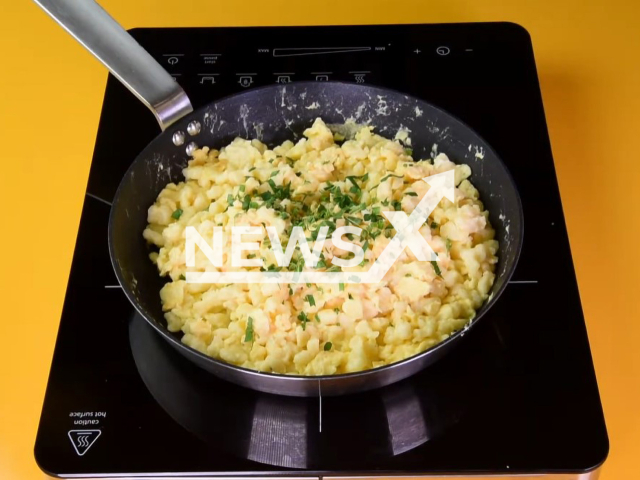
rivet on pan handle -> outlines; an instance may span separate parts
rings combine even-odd
[[[145,50],[99,5],[92,0],[33,0],[41,7],[82,45],[108,68],[112,74],[143,102],[154,113],[162,130],[194,110],[185,92],[153,57]]]

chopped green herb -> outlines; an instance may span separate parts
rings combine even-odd
[[[446,250],[449,251],[450,251],[451,247],[452,247],[452,243],[450,239],[448,238],[446,238],[445,242]]]
[[[413,155],[413,149],[409,148],[405,148],[404,150],[406,155],[411,156]]]
[[[247,257],[247,259],[253,259],[257,256],[254,254],[248,254]]]
[[[183,214],[183,210],[178,208],[173,212],[171,216],[175,219],[178,220],[181,216]]]
[[[332,347],[332,342],[329,341],[324,344],[324,348],[323,346],[324,351],[330,351]]]
[[[431,263],[433,267],[436,274],[437,275],[441,277],[441,271],[438,265],[437,261],[431,261]]]
[[[239,187],[239,191],[241,192],[245,192],[246,186],[244,185],[240,185]]]
[[[415,192],[405,192],[405,195],[415,197],[416,197],[419,195]]]
[[[307,316],[305,312],[300,312],[300,313],[297,318],[302,322],[302,326],[303,330],[306,330],[306,323],[309,321]]]
[[[335,132],[333,135],[334,141],[339,142],[344,141],[346,137],[343,135],[339,133]]]
[[[248,317],[247,326],[246,328],[244,342],[253,342],[254,340],[253,317]]]
[[[307,302],[308,302],[310,306],[314,306],[316,305],[315,300],[313,296],[313,295],[310,294],[305,297],[305,298]]]
[[[290,297],[291,296],[293,295],[293,291],[291,287],[290,286],[288,287],[289,293]]]
[[[392,177],[399,178],[404,178],[404,177],[400,175],[388,174],[388,175],[384,177],[380,180],[380,184],[381,183]]]
[[[348,297],[351,301],[353,298],[354,297],[350,294],[348,294]]]
[[[279,174],[279,170],[276,170],[272,172],[271,171],[270,178],[272,178],[278,175]]]
[[[339,283],[339,289],[340,291],[344,291],[344,283]]]
[[[356,178],[352,176],[348,176],[347,179],[348,180],[352,183],[353,187],[352,189],[352,193],[355,193],[360,191],[361,190],[355,179]],[[354,188],[355,190],[354,192],[353,190]]]
[[[253,167],[251,168],[247,171],[251,172],[255,170],[256,168],[257,167]]]
[[[433,229],[437,229],[439,226],[439,224],[434,221],[433,221],[430,226]]]
[[[228,204],[231,205],[234,203],[234,199],[233,195],[229,194],[228,193],[227,200]]]
[[[185,275],[181,274],[179,278],[179,280],[186,280],[186,279]]]

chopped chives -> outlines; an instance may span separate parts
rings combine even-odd
[[[247,326],[245,332],[245,336],[244,341],[247,342],[253,342],[254,338],[253,319],[252,317],[248,317]]]
[[[302,326],[303,330],[306,330],[306,323],[308,322],[308,318],[305,312],[300,312],[300,313],[297,318],[302,322]]]
[[[442,277],[441,271],[438,265],[437,261],[431,261],[431,263],[433,267],[436,274],[437,275],[441,277]]]

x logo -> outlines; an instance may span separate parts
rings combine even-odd
[[[380,281],[407,247],[411,250],[419,261],[437,260],[437,256],[421,234],[419,230],[439,203],[443,197],[454,202],[454,170],[423,178],[431,187],[408,217],[404,211],[390,211],[382,212],[398,232],[376,260],[362,281],[366,283],[375,283]]]

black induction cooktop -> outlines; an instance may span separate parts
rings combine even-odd
[[[380,85],[403,91],[448,110],[476,129],[506,162],[521,193],[526,227],[524,247],[514,278],[494,308],[452,354],[416,376],[384,389],[344,397],[301,399],[257,393],[221,381],[181,358],[136,314],[119,287],[111,267],[107,245],[108,207],[122,175],[136,156],[160,130],[153,116],[116,79],[109,77],[66,298],[35,447],[36,461],[47,474],[63,477],[155,476],[160,477],[306,477],[561,474],[587,479],[607,457],[608,441],[572,261],[551,153],[530,38],[523,28],[509,23],[323,27],[136,29],[131,32],[175,77],[197,107],[222,96],[273,83],[338,80]]]

